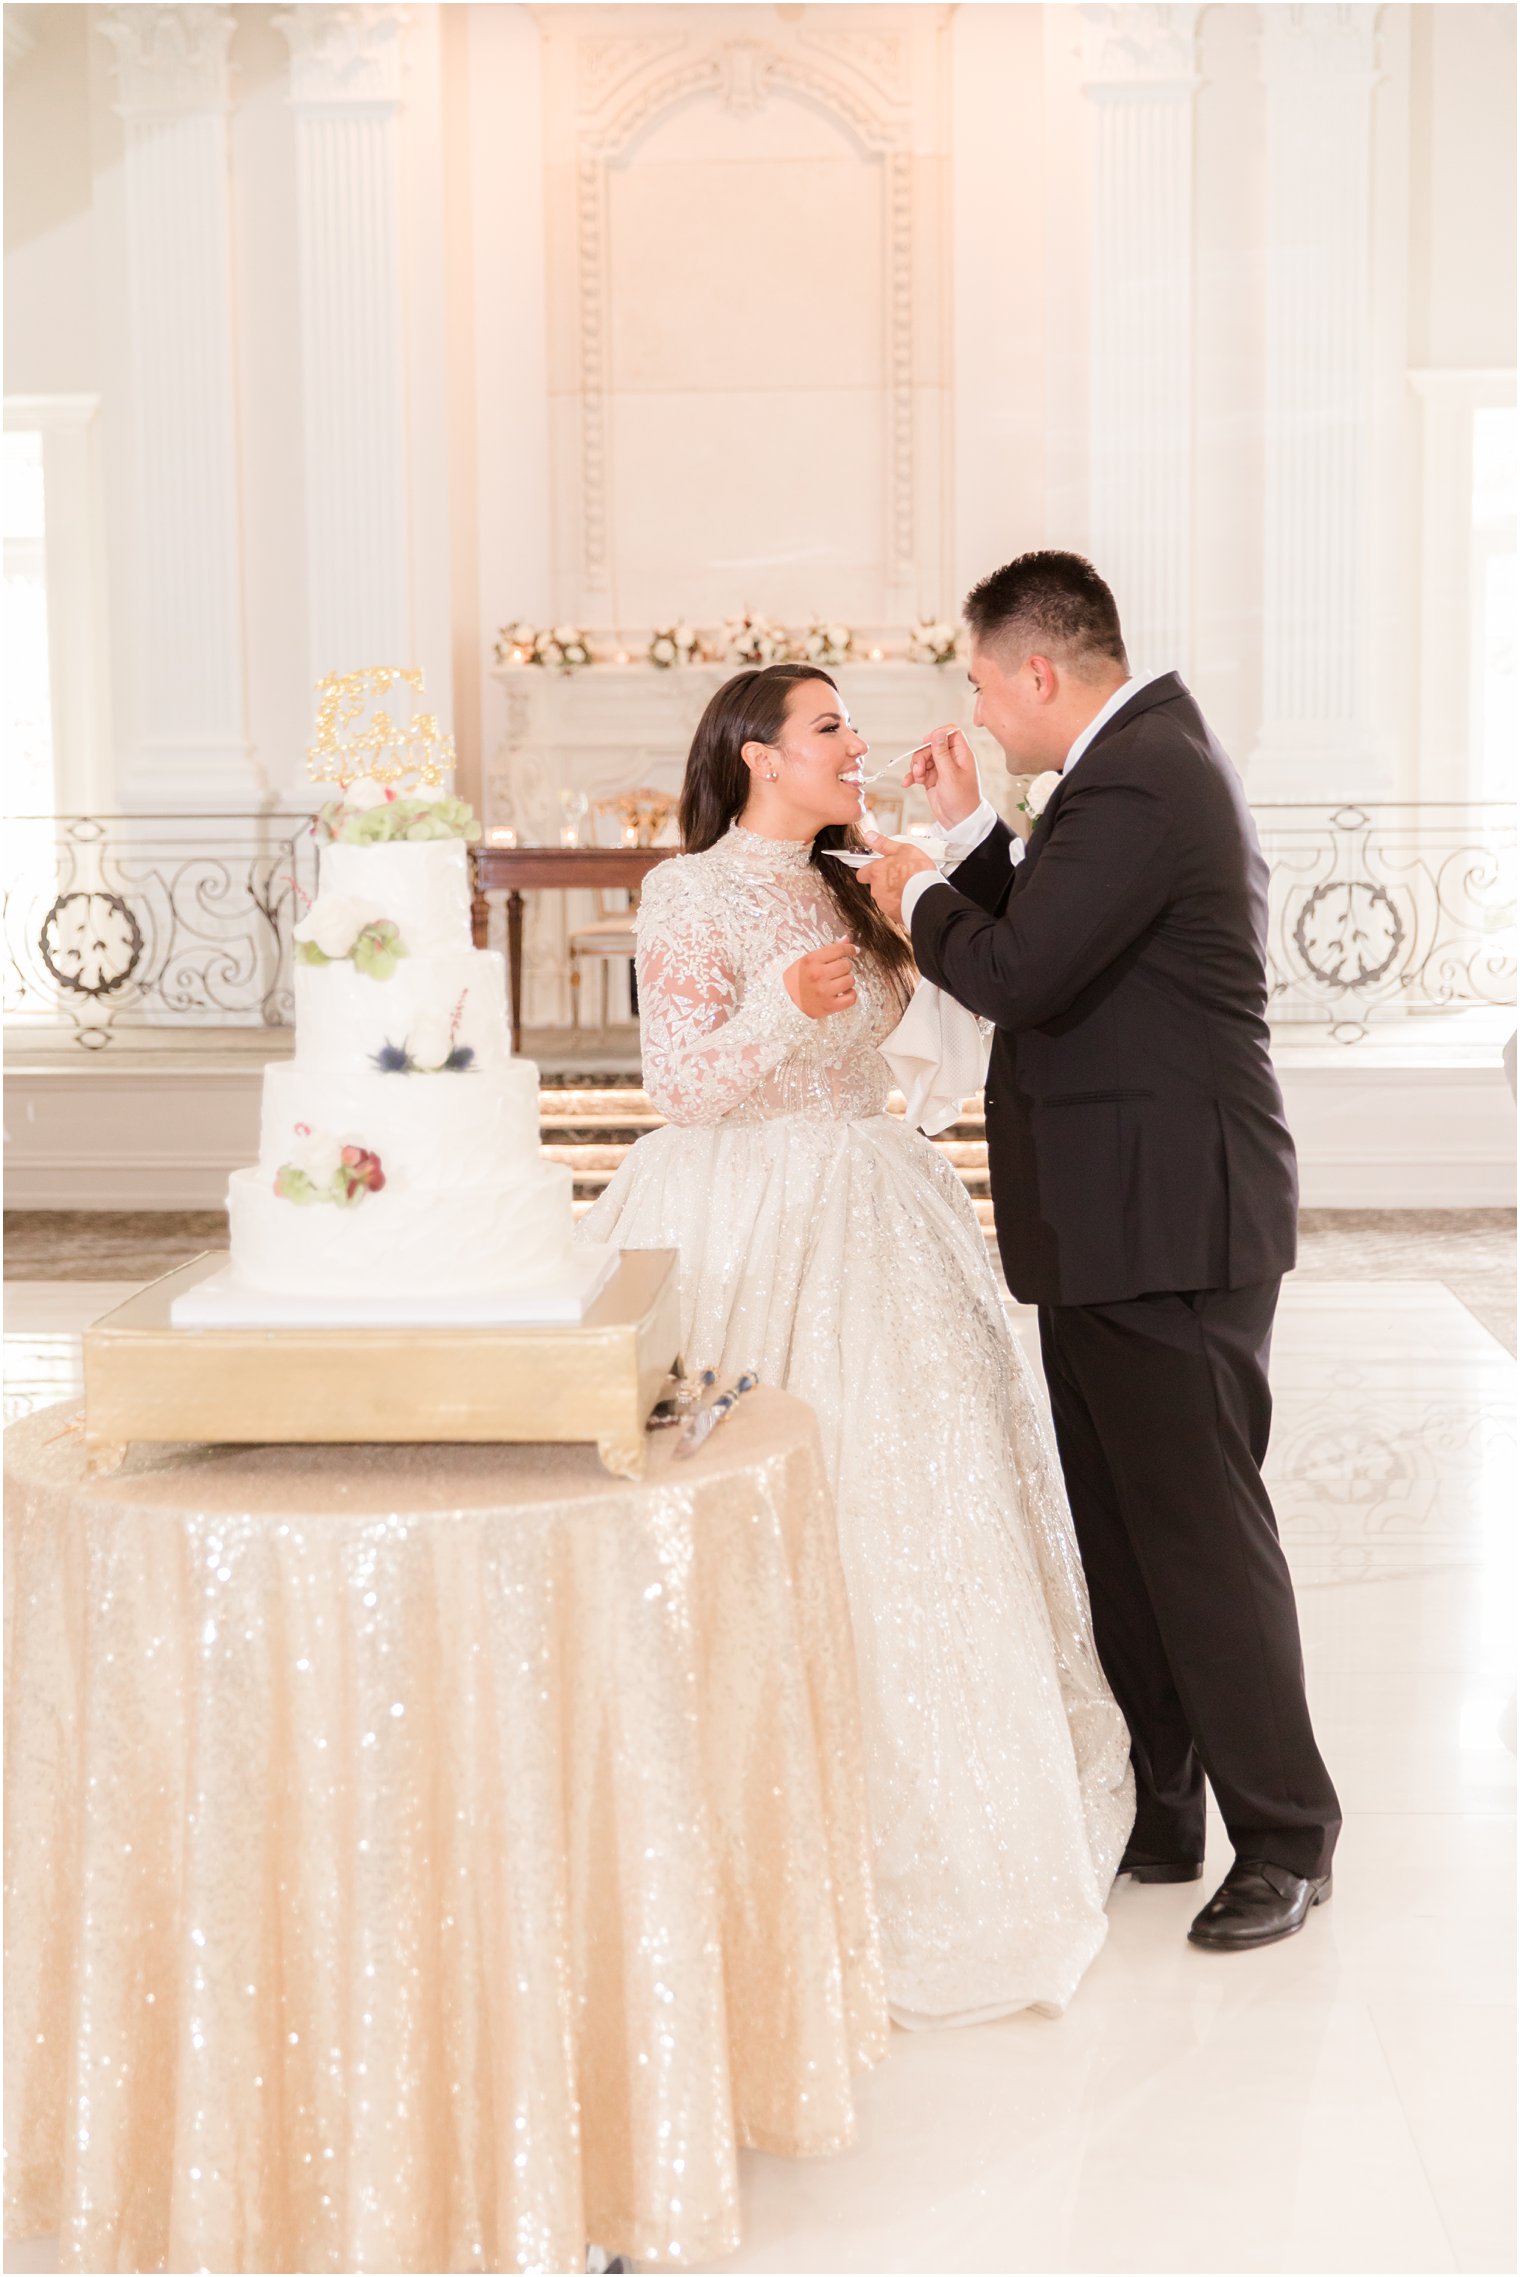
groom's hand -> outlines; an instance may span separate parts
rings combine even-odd
[[[959,729],[952,725],[934,730],[914,754],[904,781],[905,787],[922,783],[935,819],[947,831],[969,817],[983,801],[977,760]]]
[[[878,907],[895,924],[901,924],[903,890],[909,878],[920,871],[933,871],[936,865],[922,849],[908,842],[892,840],[865,829],[862,834],[867,845],[879,858],[859,870],[857,874],[868,887]]]

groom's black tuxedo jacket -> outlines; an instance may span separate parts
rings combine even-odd
[[[1052,796],[1016,869],[1003,823],[954,872],[954,887],[922,894],[911,923],[920,971],[996,1026],[985,1096],[989,1166],[999,1244],[1010,1287],[1020,1300],[1055,1305],[1102,1304],[1150,1293],[1243,1287],[1277,1278],[1295,1262],[1296,1160],[1269,1051],[1264,968],[1268,875],[1241,783],[1180,678],[1171,674],[1143,688],[1106,723]]]

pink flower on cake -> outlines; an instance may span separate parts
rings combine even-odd
[[[378,1154],[356,1145],[349,1145],[342,1148],[341,1175],[349,1190],[348,1199],[357,1199],[361,1191],[378,1192],[385,1186],[385,1179]]]
[[[278,1198],[304,1206],[326,1203],[347,1207],[360,1203],[368,1193],[380,1191],[386,1182],[378,1154],[354,1142],[342,1142],[331,1133],[312,1130],[307,1124],[295,1126],[296,1143],[274,1179],[274,1191]]]

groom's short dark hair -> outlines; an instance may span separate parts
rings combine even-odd
[[[1022,555],[982,579],[967,596],[964,613],[974,639],[984,646],[1016,642],[1026,654],[1047,650],[1069,660],[1078,673],[1103,661],[1129,669],[1116,603],[1110,589],[1090,562],[1075,553],[1044,549]]]

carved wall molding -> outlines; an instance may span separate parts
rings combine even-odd
[[[609,591],[607,426],[609,299],[606,214],[607,187],[605,163],[596,158],[582,158],[576,168],[576,196],[579,310],[580,451],[583,575],[588,589],[599,594]]]
[[[593,114],[602,107],[608,97],[636,74],[648,70],[684,45],[685,34],[677,31],[639,35],[612,34],[584,38],[576,50],[577,95],[579,108]]]
[[[764,37],[750,33],[734,10],[712,29],[695,22],[629,35],[604,22],[575,31],[565,20],[580,11],[556,9],[539,16],[548,37],[571,40],[576,146],[574,172],[576,384],[579,414],[579,566],[583,612],[594,619],[611,604],[613,544],[610,525],[609,344],[611,325],[607,173],[632,161],[641,136],[686,101],[709,97],[740,117],[754,114],[779,92],[815,106],[844,127],[864,157],[881,163],[886,278],[886,426],[884,572],[900,614],[919,608],[917,549],[918,448],[914,340],[916,268],[914,169],[915,131],[909,35],[893,30],[768,23]]]
[[[3,21],[4,62],[8,68],[15,69],[33,53],[37,45],[42,19],[42,8],[31,0],[14,0],[4,8]]]
[[[1120,5],[1091,5],[1082,7],[1084,91],[1099,100],[1122,100],[1131,94],[1170,88],[1187,91],[1198,85],[1196,66],[1197,5],[1139,5],[1129,0]]]
[[[325,108],[399,104],[402,93],[403,38],[409,11],[394,6],[305,4],[279,13],[273,20],[285,36],[291,49],[291,99],[293,106],[319,105]]]
[[[122,6],[102,13],[96,21],[115,53],[118,110],[125,118],[168,116],[189,112],[225,111],[228,102],[227,61],[234,20],[230,8],[187,6]]]
[[[879,95],[894,103],[905,101],[909,92],[908,43],[899,32],[845,30],[836,25],[821,26],[805,21],[798,28],[799,46],[819,51],[847,69],[854,77],[871,82]]]
[[[622,82],[629,89],[618,108],[603,107],[586,135],[597,153],[608,163],[623,158],[643,129],[696,93],[713,93],[739,114],[760,108],[772,89],[780,87],[813,100],[848,125],[864,150],[878,153],[909,146],[911,128],[906,104],[899,101],[871,104],[862,88],[843,71],[825,69],[799,44],[796,49],[749,36],[718,38],[673,71]]]

